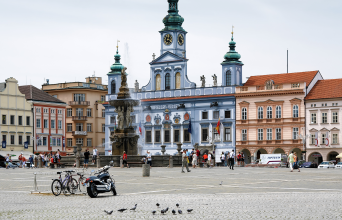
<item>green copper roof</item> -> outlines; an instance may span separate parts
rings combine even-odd
[[[117,49],[115,56],[114,54],[115,63],[110,67],[111,70],[112,71],[107,74],[109,75],[121,74],[121,72],[124,67],[120,62],[121,56],[120,57],[118,50],[118,46]]]
[[[229,42],[229,45],[230,51],[228,52],[224,55],[224,59],[226,59],[220,64],[226,64],[231,63],[231,64],[235,63],[244,64],[238,60],[242,57],[241,56],[238,52],[235,51],[236,43],[233,38],[233,31],[232,34],[231,42]]]
[[[180,0],[168,0],[169,4],[169,8],[168,13],[169,13],[163,20],[164,25],[165,23],[165,28],[160,31],[171,31],[176,30],[185,31],[182,27],[182,23],[184,22],[184,18],[179,15],[178,12],[178,1]]]

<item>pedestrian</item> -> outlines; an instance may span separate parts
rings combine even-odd
[[[84,154],[84,167],[83,168],[87,169],[88,166],[90,153],[89,152],[87,148],[86,151]]]
[[[22,168],[25,168],[26,161],[27,161],[25,157],[23,155],[22,160]]]
[[[6,159],[6,169],[8,169],[9,161],[10,163],[10,158],[9,154],[7,154]]]
[[[209,151],[208,154],[208,162],[209,168],[212,168],[212,158],[211,160],[212,156],[212,155]]]
[[[45,157],[43,153],[40,154],[40,155],[42,163],[42,166],[44,166],[45,162]]]
[[[197,166],[199,164],[200,160],[200,152],[197,148],[196,152],[197,160]]]
[[[29,158],[30,166],[32,169],[34,166],[33,158],[31,154]]]
[[[230,169],[234,170],[235,156],[234,150],[233,149],[231,153],[230,154],[230,158],[229,156],[230,160]]]
[[[21,153],[18,158],[19,162],[19,166],[21,169],[22,165],[22,157],[23,157],[22,153]]]
[[[237,156],[237,160],[238,166],[240,166],[241,158],[241,152],[239,152],[239,154]]]
[[[98,151],[94,145],[93,149],[92,162],[93,166],[96,162],[96,160],[98,153]]]
[[[197,155],[198,154],[194,153],[192,159],[192,167],[195,168],[196,168],[197,164],[197,158],[198,160]]]
[[[205,163],[206,165],[207,163],[208,157],[207,153],[204,153],[203,158],[203,168]]]
[[[241,152],[241,166],[244,166],[245,160],[244,154],[245,153]]]
[[[225,166],[225,156],[224,152],[222,152],[220,157],[222,165],[223,166]]]
[[[147,160],[147,164],[151,165],[150,166],[151,169],[152,167],[152,156],[150,152],[148,150],[146,156]]]
[[[293,167],[294,159],[293,150],[288,157],[288,160],[291,171],[289,172],[293,172]]]
[[[230,167],[230,153],[228,150],[226,158],[227,164],[227,168]]]
[[[60,153],[59,148],[58,150],[55,154],[55,156],[58,164],[60,161]]]
[[[298,163],[298,159],[297,154],[298,153],[294,152],[294,163],[293,167],[295,167],[296,166],[298,170],[299,173],[300,171]]]
[[[129,167],[127,161],[127,155],[125,151],[123,151],[123,163],[122,168],[124,168],[125,163],[128,169]]]
[[[188,156],[186,154],[186,150],[183,150],[182,157],[182,169],[181,173],[185,173],[184,170],[184,165],[186,168],[187,172],[191,172],[191,170],[189,170],[188,163]]]

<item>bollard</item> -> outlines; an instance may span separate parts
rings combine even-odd
[[[120,156],[120,168],[123,168],[123,158],[124,157]]]
[[[142,167],[143,173],[143,177],[149,177],[150,175],[150,165],[148,164],[143,164]]]
[[[100,156],[98,154],[96,159],[97,167],[98,168],[100,168]]]
[[[38,161],[37,154],[34,158],[34,167],[37,168],[38,166]]]
[[[169,163],[169,168],[173,168],[173,158],[174,157],[170,156]]]
[[[42,168],[42,159],[40,155],[38,155],[38,168]]]
[[[34,191],[38,191],[37,183],[36,176],[38,174],[34,173]]]

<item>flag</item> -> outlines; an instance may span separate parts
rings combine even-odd
[[[217,130],[218,134],[220,134],[220,120],[219,118],[217,125],[215,129]]]
[[[318,132],[316,132],[315,135],[315,145],[317,148],[318,144]]]
[[[326,132],[326,141],[325,139],[326,146],[329,146],[329,132]]]
[[[191,123],[191,119],[190,117],[188,128],[188,133],[190,133],[191,135],[192,130]]]
[[[2,141],[2,148],[6,148],[6,141]]]
[[[141,122],[139,122],[139,134],[142,135],[142,133]]]
[[[27,149],[28,149],[28,142],[24,142],[24,148]]]

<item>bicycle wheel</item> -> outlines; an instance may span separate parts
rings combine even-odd
[[[68,188],[70,193],[73,194],[77,191],[78,187],[78,183],[77,183],[76,179],[72,178],[70,182],[69,181],[69,186]]]
[[[78,184],[78,188],[80,192],[82,192],[81,188],[85,189],[85,184],[84,186],[86,179],[85,177],[81,177],[79,180]]]
[[[61,182],[57,179],[55,179],[52,183],[51,188],[52,192],[55,196],[59,196],[60,195],[62,190],[62,186]]]

